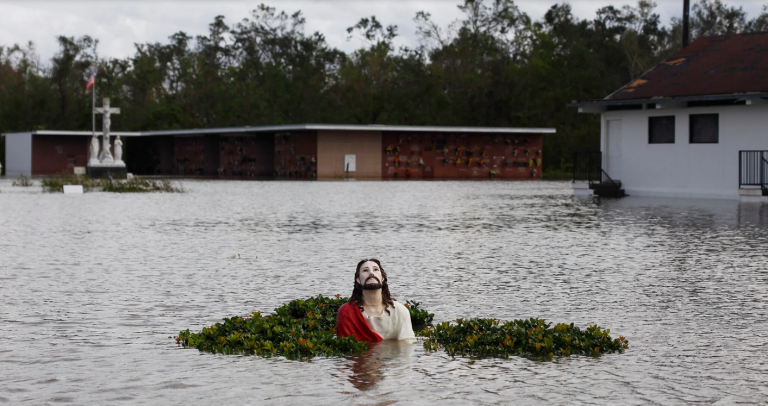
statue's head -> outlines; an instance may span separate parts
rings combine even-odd
[[[379,260],[375,259],[367,259],[359,262],[356,269],[355,278],[355,284],[360,286],[362,290],[374,290],[381,289],[386,281],[386,274],[383,269]]]
[[[387,276],[379,260],[377,259],[363,259],[357,265],[354,280],[354,287],[351,300],[356,303],[358,307],[362,310],[363,302],[363,291],[366,290],[372,291],[381,290],[382,298],[382,302],[385,306],[394,305],[393,300],[390,295],[387,280]]]

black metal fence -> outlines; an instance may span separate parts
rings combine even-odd
[[[768,187],[768,151],[753,151],[743,150],[739,152],[739,187],[746,186],[759,186],[764,189]]]
[[[599,151],[580,151],[573,154],[573,181],[587,181],[590,183],[602,181],[602,153]]]

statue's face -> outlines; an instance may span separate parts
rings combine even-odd
[[[383,276],[381,272],[380,268],[378,264],[372,261],[368,261],[363,263],[360,269],[357,281],[360,285],[372,285],[381,284],[383,281]]]

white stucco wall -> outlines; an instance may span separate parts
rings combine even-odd
[[[20,175],[31,176],[32,170],[32,133],[10,133],[5,135],[6,149],[5,148],[6,160],[6,166],[5,171],[7,177],[19,177]]]
[[[616,111],[602,113],[601,142],[604,168],[609,175],[622,181],[623,187],[630,196],[654,196],[739,199],[738,166],[740,150],[768,150],[768,105],[758,105],[745,105]],[[719,144],[689,144],[689,114],[719,114]],[[675,144],[648,144],[648,117],[675,115]],[[621,120],[621,141],[613,144],[621,146],[619,159],[612,161],[607,158],[610,140],[607,136],[609,120]]]

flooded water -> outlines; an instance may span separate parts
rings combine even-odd
[[[0,403],[19,404],[379,404],[603,404],[764,403],[768,397],[768,205],[705,200],[625,198],[620,201],[572,198],[567,182],[276,182],[184,181],[188,194],[123,195],[96,193],[74,196],[41,193],[39,187],[11,187],[11,180],[0,180]],[[597,358],[574,356],[543,363],[522,358],[474,360],[424,352],[423,347],[383,343],[361,358],[317,358],[308,363],[277,358],[213,355],[178,347],[172,338],[182,329],[198,330],[225,317],[270,310],[292,299],[318,295],[350,294],[356,261],[369,257],[381,258],[394,298],[421,302],[440,322],[460,317],[537,318],[580,325],[597,324],[629,339],[629,351]]]

